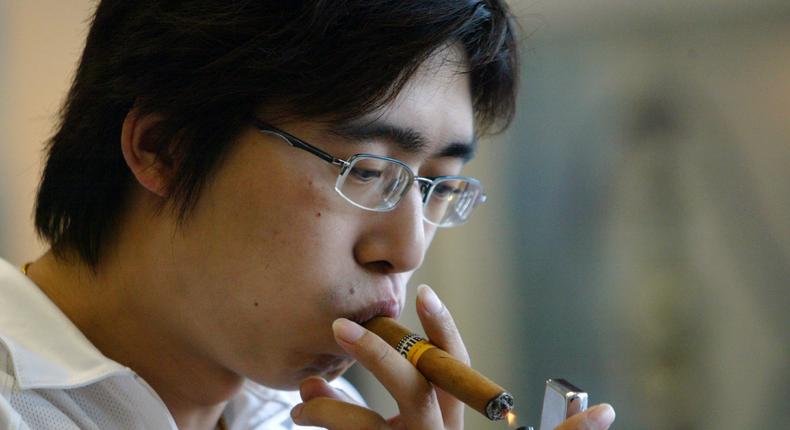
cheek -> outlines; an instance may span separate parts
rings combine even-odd
[[[330,178],[323,171],[317,172],[294,171],[275,167],[269,170],[264,178],[260,175],[242,178],[228,187],[227,192],[237,194],[234,202],[229,202],[230,218],[236,220],[235,224],[244,229],[236,235],[251,235],[259,243],[273,243],[279,246],[296,244],[293,239],[309,240],[318,236],[325,229],[324,224],[330,221],[335,194]]]
[[[426,222],[423,222],[425,237],[425,252],[429,249],[436,234],[438,229],[435,225],[430,224]]]
[[[334,191],[332,179],[326,172],[274,172],[277,179],[257,184],[248,180],[238,185],[242,191],[233,210],[223,215],[232,220],[232,230],[226,235],[217,239],[225,242],[221,245],[227,255],[234,255],[248,275],[241,281],[249,294],[262,297],[275,295],[284,301],[304,300],[305,305],[313,303],[312,307],[319,307],[320,298],[330,294],[322,290],[322,286],[330,279],[342,278],[341,273],[348,271],[353,255],[353,236],[352,227],[340,197]],[[256,198],[249,198],[252,192]]]
[[[339,208],[331,176],[321,169],[317,172],[288,170],[282,167],[287,162],[271,156],[265,168],[261,168],[260,159],[254,160],[237,157],[227,163],[225,171],[231,173],[219,176],[201,197],[182,235],[176,253],[187,273],[183,273],[190,283],[204,284],[211,283],[218,289],[230,283],[249,303],[262,302],[260,297],[286,289],[291,283],[314,281],[312,266],[327,272],[328,258],[336,259],[343,256],[343,246],[349,250],[345,253],[350,255],[348,224]]]

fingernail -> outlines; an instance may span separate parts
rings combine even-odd
[[[321,384],[326,384],[326,380],[320,376],[314,375],[315,376],[310,376],[300,381],[299,386],[300,390],[307,384],[311,381],[316,381]]]
[[[291,409],[290,414],[292,418],[292,419],[296,420],[301,414],[303,407],[303,403],[300,403]]]
[[[348,343],[355,343],[364,333],[364,329],[356,323],[344,318],[337,318],[332,325],[334,335],[341,340]]]
[[[595,429],[606,429],[611,425],[615,418],[615,412],[613,408],[608,404],[599,404],[592,408],[588,412],[588,417],[595,425]]]
[[[427,312],[432,315],[440,313],[443,309],[443,304],[433,290],[428,286],[423,284],[418,287],[418,295],[422,304]]]
[[[310,380],[316,380],[325,383],[327,382],[326,379],[318,375],[311,375],[301,381],[301,383],[304,383]]]

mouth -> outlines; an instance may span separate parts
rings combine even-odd
[[[384,300],[372,303],[347,316],[346,318],[359,324],[363,324],[374,317],[382,316],[386,316],[394,319],[398,318],[401,312],[401,307],[397,300],[391,299],[389,300]]]

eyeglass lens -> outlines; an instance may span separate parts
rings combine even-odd
[[[336,185],[336,190],[353,204],[370,210],[386,211],[395,207],[414,181],[413,175],[407,167],[393,160],[368,156],[355,156],[341,173]],[[437,179],[427,191],[427,197],[424,203],[424,215],[427,220],[440,226],[452,226],[464,223],[468,219],[482,192],[480,185],[467,179],[450,177]]]
[[[411,182],[411,173],[401,165],[382,158],[366,157],[355,157],[339,178],[336,187],[341,194],[353,203],[364,208],[381,211],[391,210],[397,204]]]
[[[468,219],[477,202],[482,191],[479,185],[465,179],[455,178],[443,178],[433,184],[424,207],[425,217],[440,226],[450,226],[462,224]]]

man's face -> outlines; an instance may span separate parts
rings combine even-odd
[[[171,269],[171,289],[156,293],[170,315],[165,328],[179,334],[186,347],[234,372],[275,388],[294,388],[306,376],[319,375],[330,379],[342,373],[352,363],[333,339],[330,323],[340,316],[362,321],[381,314],[397,317],[404,306],[406,282],[421,264],[436,228],[423,221],[419,189],[415,185],[392,212],[371,212],[353,206],[333,190],[339,168],[250,126],[243,134],[205,190],[185,226],[173,229],[167,264]],[[421,176],[459,175],[464,160],[457,156],[436,156],[450,145],[474,141],[473,112],[467,76],[459,68],[460,53],[453,51],[437,54],[416,74],[394,102],[378,113],[353,124],[385,124],[424,137],[425,146],[418,151],[406,148],[394,137],[370,137],[359,141],[332,132],[326,123],[303,121],[273,123],[281,129],[343,160],[359,152],[399,158]]]

